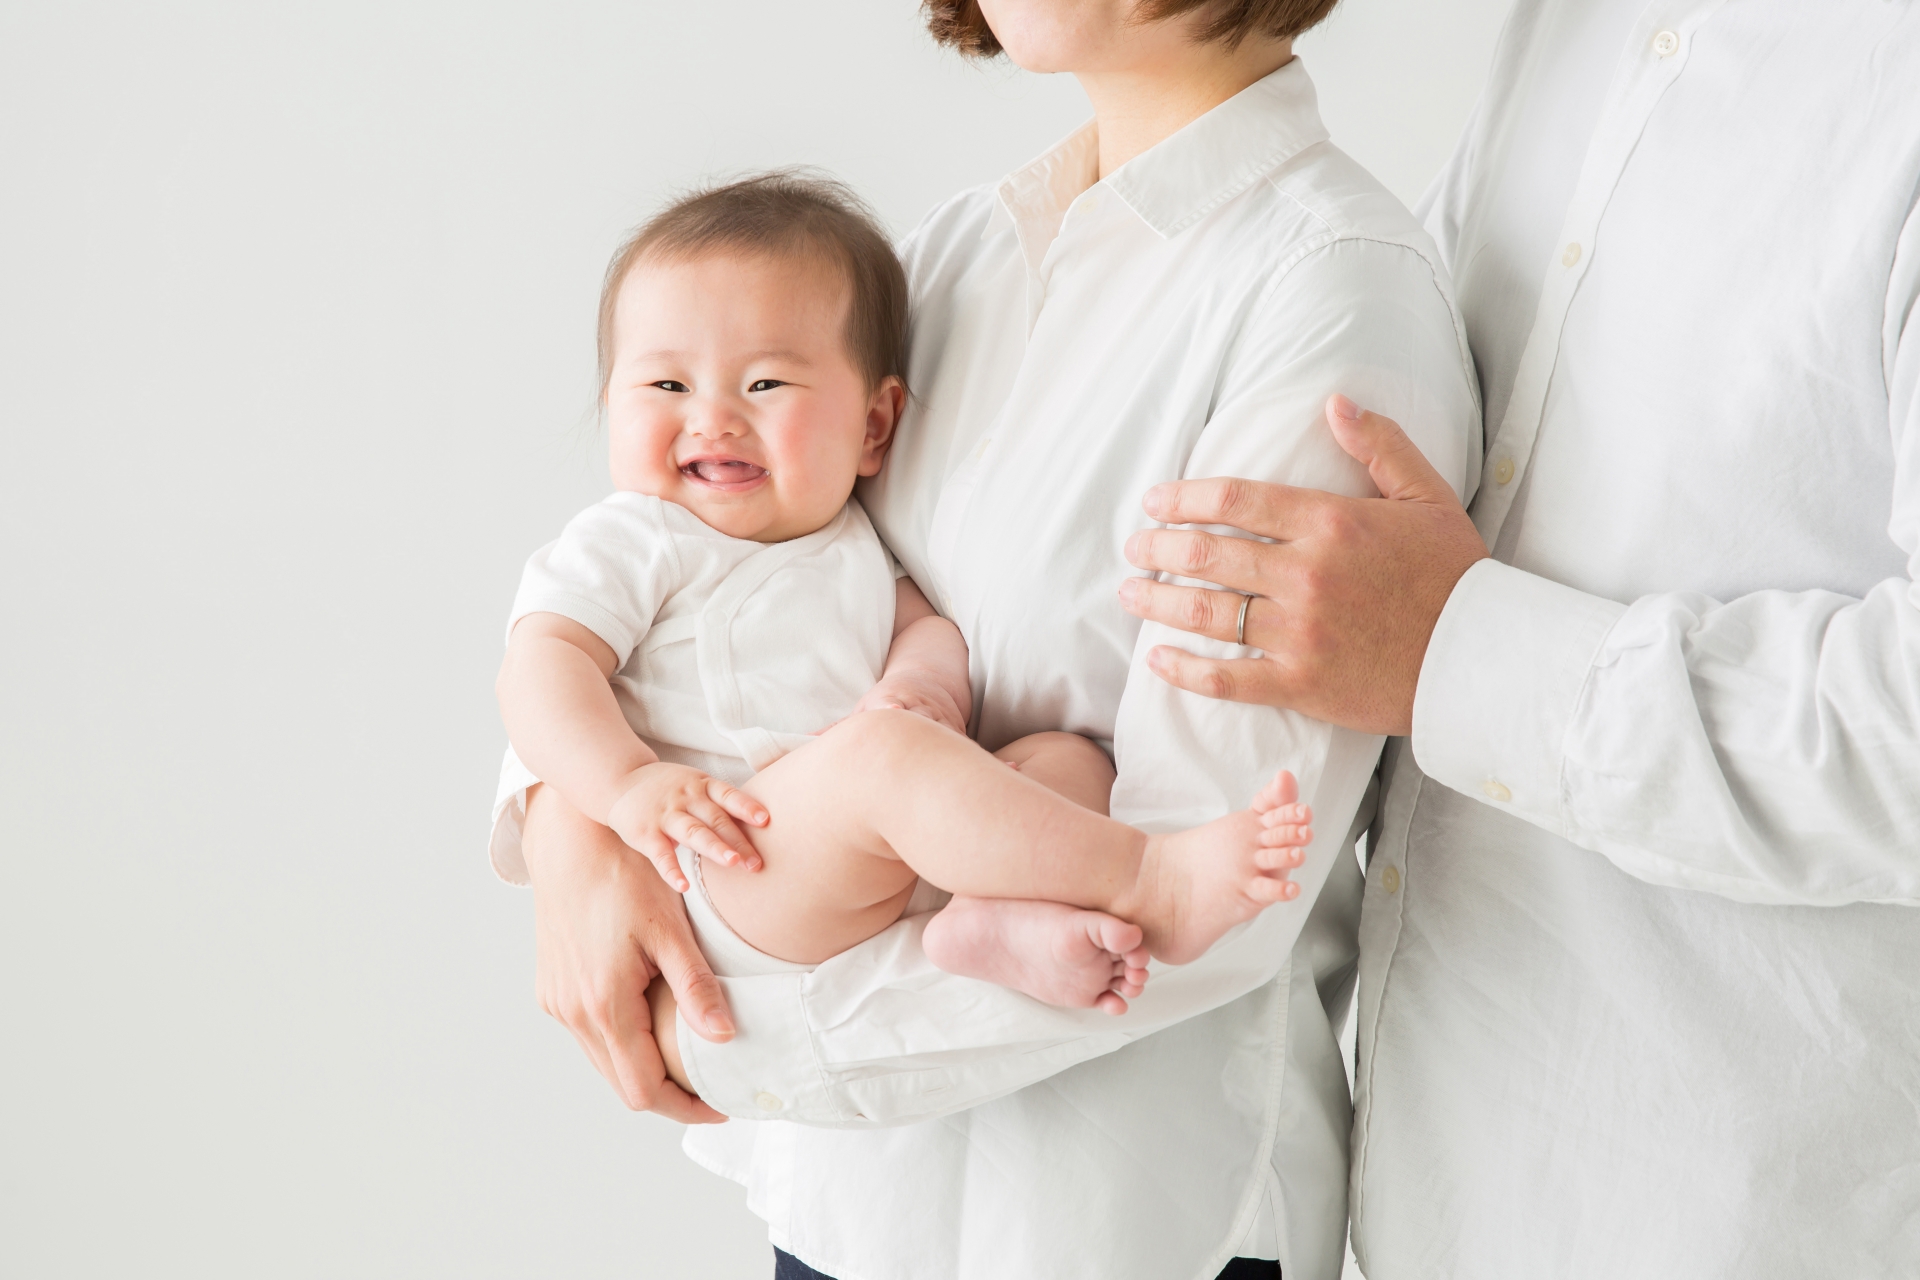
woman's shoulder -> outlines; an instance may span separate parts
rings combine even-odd
[[[976,253],[999,205],[997,187],[991,183],[964,190],[934,206],[898,246],[900,256],[916,292],[926,279],[938,273],[942,266],[969,259]]]
[[[1304,149],[1265,175],[1264,189],[1269,216],[1298,224],[1296,241],[1303,250],[1343,241],[1375,242],[1408,250],[1437,267],[1440,258],[1435,244],[1408,208],[1373,174],[1330,141],[1322,141]]]

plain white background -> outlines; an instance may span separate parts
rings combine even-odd
[[[10,1277],[768,1277],[770,1252],[737,1190],[682,1161],[673,1125],[627,1114],[533,1000],[530,898],[491,879],[482,848],[502,735],[489,688],[520,560],[607,486],[591,401],[593,305],[607,252],[665,193],[704,176],[778,164],[817,163],[853,181],[902,233],[935,201],[1026,161],[1080,121],[1085,102],[1072,82],[965,64],[925,38],[911,0],[703,5],[582,0],[173,4],[0,5],[0,851],[0,1272]],[[1352,0],[1302,46],[1335,138],[1410,202],[1442,162],[1483,78],[1505,0]]]

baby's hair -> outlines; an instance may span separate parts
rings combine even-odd
[[[615,310],[620,287],[634,266],[646,258],[682,262],[711,253],[736,252],[817,257],[841,270],[849,285],[850,301],[845,337],[849,353],[871,388],[890,375],[905,380],[908,320],[908,290],[903,268],[872,210],[845,183],[799,170],[785,168],[699,189],[677,199],[631,234],[615,253],[606,273],[599,305],[598,348],[600,390],[604,396],[612,371]]]

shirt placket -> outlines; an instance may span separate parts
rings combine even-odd
[[[1509,407],[1487,446],[1474,520],[1487,545],[1494,548],[1532,456],[1558,356],[1567,313],[1597,249],[1598,226],[1617,183],[1657,103],[1685,66],[1696,30],[1725,0],[1695,0],[1691,3],[1650,5],[1636,22],[1606,100],[1545,277],[1536,316],[1516,371]]]

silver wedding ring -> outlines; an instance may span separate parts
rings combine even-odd
[[[1246,645],[1245,628],[1247,617],[1251,602],[1254,597],[1250,594],[1243,594],[1242,603],[1239,610],[1236,628],[1236,643],[1242,646]]]

